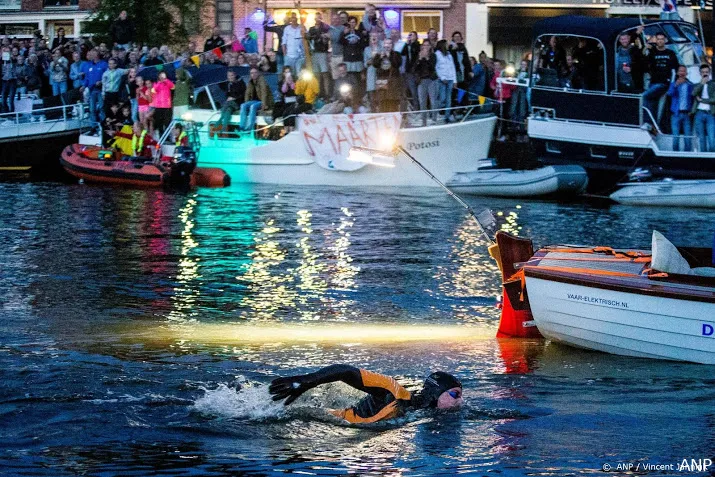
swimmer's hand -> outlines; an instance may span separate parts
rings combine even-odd
[[[315,386],[312,379],[310,379],[310,375],[298,375],[290,377],[278,378],[272,381],[269,388],[269,392],[272,396],[272,401],[279,401],[286,398],[284,405],[289,405],[305,392]]]

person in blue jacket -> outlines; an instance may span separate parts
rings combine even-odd
[[[83,85],[90,107],[90,117],[97,123],[101,122],[103,118],[102,76],[108,68],[108,64],[99,56],[99,52],[95,49],[89,51],[87,55],[88,61],[84,62],[81,67],[81,73],[83,73]]]
[[[690,117],[690,113],[693,106],[693,94],[694,84],[687,79],[687,67],[683,65],[678,65],[676,80],[671,83],[667,93],[671,98],[671,133],[673,136],[673,151],[680,151],[681,131],[685,136],[685,150],[688,151],[692,150],[692,125]]]

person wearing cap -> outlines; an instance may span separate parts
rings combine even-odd
[[[274,379],[269,388],[273,401],[285,400],[284,405],[289,405],[305,392],[319,385],[340,381],[368,394],[351,408],[329,411],[334,415],[352,424],[368,424],[401,416],[411,409],[435,408],[445,410],[458,408],[463,404],[462,384],[456,377],[444,372],[434,372],[427,377],[421,390],[414,392],[408,391],[393,378],[366,370],[343,364],[338,364],[325,367],[313,373]]]

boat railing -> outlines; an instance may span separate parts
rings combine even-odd
[[[485,98],[481,103],[477,102],[473,104],[454,106],[447,108],[440,108],[424,110],[406,111],[399,112],[401,116],[401,127],[405,129],[424,127],[431,124],[425,120],[430,117],[436,117],[434,124],[443,124],[449,119],[456,123],[461,123],[485,118],[493,115],[495,111],[499,106],[499,102]],[[251,133],[255,136],[269,136],[270,130],[284,128],[286,120],[297,119],[299,115],[291,115],[283,117],[279,117],[274,120],[268,116],[258,116],[255,129]],[[210,132],[211,125],[220,120],[221,110],[213,110],[209,118],[201,120],[200,131],[205,132]],[[214,137],[229,138],[234,134],[237,138],[239,134],[228,131],[222,131]],[[190,114],[186,116],[185,121],[191,121]]]
[[[13,112],[0,114],[0,136],[7,137],[11,135],[21,137],[22,127],[31,124],[42,124],[46,127],[43,133],[53,132],[69,121],[77,121],[81,122],[80,130],[86,123],[86,127],[90,127],[93,123],[89,118],[88,109],[88,105],[81,103],[76,103],[52,107],[28,110],[20,110]],[[10,127],[15,129],[15,134],[6,134],[10,131]]]
[[[642,106],[642,110],[644,115],[649,119],[648,123],[653,127],[654,127],[659,137],[662,133],[657,121],[648,107]]]
[[[684,135],[662,134],[658,134],[654,139],[654,141],[660,151],[692,153],[714,154],[700,149],[700,137],[693,135],[686,136]]]

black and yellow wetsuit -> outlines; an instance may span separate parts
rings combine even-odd
[[[288,397],[285,403],[289,404],[304,392],[318,385],[340,381],[368,394],[354,406],[346,409],[329,411],[334,415],[344,419],[351,423],[367,424],[397,417],[403,414],[404,410],[411,405],[412,395],[393,378],[366,370],[347,365],[338,364],[323,368],[317,372],[304,375],[275,379],[271,385],[270,390],[274,400],[278,400]]]

